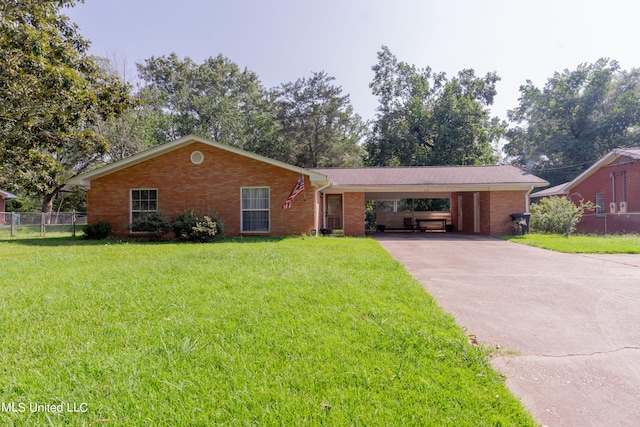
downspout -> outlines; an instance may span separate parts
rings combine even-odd
[[[525,213],[530,214],[530,195],[534,188],[534,186],[531,186],[529,190],[526,192],[525,197]]]
[[[314,194],[315,207],[314,208],[314,222],[316,229],[316,237],[317,237],[322,233],[320,233],[319,212],[319,202],[320,192],[327,188],[331,186],[331,185],[330,181],[329,183],[319,188],[316,188]]]
[[[612,181],[612,202],[615,203],[617,202],[616,191],[616,175],[613,171],[610,175],[610,177]]]
[[[611,172],[610,176],[612,183],[612,203],[617,207],[616,186],[616,172]],[[609,235],[608,234],[607,213],[606,208],[605,211],[605,235]],[[608,213],[612,213],[610,208]],[[617,211],[617,209],[614,210]]]

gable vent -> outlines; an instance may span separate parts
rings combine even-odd
[[[193,151],[191,154],[190,159],[192,163],[198,165],[202,163],[204,159],[204,156],[202,152],[198,151]]]

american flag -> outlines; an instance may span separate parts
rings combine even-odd
[[[287,209],[291,207],[291,204],[294,199],[301,193],[305,190],[304,181],[304,175],[301,175],[300,179],[298,180],[291,193],[287,199],[282,205],[282,209]]]

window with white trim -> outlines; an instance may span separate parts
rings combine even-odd
[[[605,214],[605,198],[604,193],[596,193],[595,197],[596,211],[596,215],[599,216],[604,216]]]
[[[241,228],[242,232],[270,232],[270,187],[247,187],[241,189]]]
[[[149,213],[154,213],[158,211],[158,200],[157,189],[131,189],[131,223],[140,216]]]

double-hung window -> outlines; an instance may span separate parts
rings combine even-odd
[[[599,216],[604,216],[605,214],[605,198],[604,193],[596,193],[595,197],[596,211],[596,215]]]
[[[158,195],[156,189],[131,189],[131,223],[140,216],[149,213],[154,213],[158,211]]]
[[[257,233],[265,232],[270,232],[270,191],[269,187],[249,187],[241,189],[241,225],[242,232]]]

